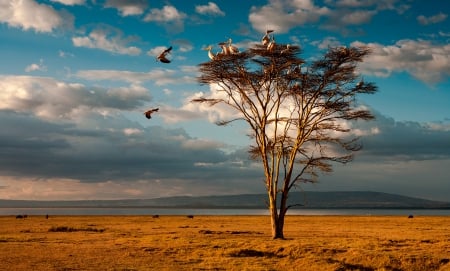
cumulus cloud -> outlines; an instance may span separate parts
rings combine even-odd
[[[447,125],[436,123],[422,123],[411,121],[396,121],[389,117],[384,116],[378,112],[375,112],[376,117],[376,121],[355,124],[354,128],[365,130],[371,129],[377,132],[363,135],[362,140],[364,147],[361,152],[367,157],[372,157],[372,159],[405,161],[412,160],[425,160],[446,159],[450,159],[450,143],[448,139],[450,135],[450,131]]]
[[[200,14],[206,15],[219,16],[225,16],[225,13],[213,2],[208,2],[208,5],[199,5],[195,7],[196,12]]]
[[[158,9],[154,8],[150,10],[148,14],[144,18],[144,22],[155,22],[164,25],[167,29],[172,31],[177,32],[183,31],[184,27],[184,20],[187,16],[186,14],[177,10],[175,6],[167,5],[162,8],[163,9]]]
[[[80,36],[72,38],[73,45],[77,47],[83,47],[99,49],[118,54],[133,55],[138,55],[142,52],[138,47],[132,46],[128,46],[129,43],[135,41],[137,37],[123,37],[123,33],[118,29],[110,27],[100,27],[93,30],[86,36]]]
[[[21,28],[25,30],[33,30],[37,32],[51,32],[56,29],[62,27],[73,27],[73,16],[65,12],[57,12],[51,5],[41,4],[33,0],[14,0],[10,1],[6,0],[2,0],[0,3],[0,22],[7,23],[9,26]]]
[[[70,53],[71,52],[67,52],[60,50],[58,52],[59,57],[63,58],[70,57],[74,57],[74,54]]]
[[[62,4],[71,6],[76,5],[84,5],[86,1],[84,0],[52,0],[50,1],[60,3]]]
[[[427,17],[423,15],[421,15],[417,17],[417,21],[422,25],[436,24],[437,23],[445,21],[447,19],[448,15],[441,12],[441,13],[431,16]]]
[[[339,1],[331,0],[325,0],[325,3],[334,6],[341,8],[372,8],[377,11],[382,10],[393,10],[400,14],[409,9],[411,7],[403,2],[405,1],[397,0],[337,0]]]
[[[341,46],[341,44],[339,40],[337,38],[333,37],[326,37],[321,40],[317,41],[312,41],[311,44],[318,47],[320,49],[326,49],[330,47],[336,47]]]
[[[43,64],[43,59],[41,59],[39,63],[33,63],[27,66],[25,69],[26,72],[41,71],[47,71],[47,67]]]
[[[357,26],[369,23],[374,16],[385,10],[395,10],[399,15],[410,7],[397,0],[374,1],[374,0],[365,1],[353,0],[347,0],[335,1],[327,0],[320,4],[311,0],[302,1],[288,0],[272,0],[266,5],[258,7],[252,7],[249,17],[249,21],[255,29],[263,33],[268,27],[282,33],[287,32],[293,28],[302,26],[311,23],[316,23],[322,28],[341,33],[345,35],[352,34],[357,34],[361,31]],[[352,27],[357,29],[350,29]]]
[[[150,101],[150,96],[147,89],[137,85],[132,85],[128,87],[114,88],[109,89],[97,87],[93,88],[77,83],[68,83],[45,77],[17,76],[0,76],[0,110],[9,110],[26,114],[32,114],[44,119],[53,120],[64,120],[81,118],[93,112],[100,114],[104,114],[107,110],[132,110],[141,106],[146,102]]]
[[[192,42],[186,39],[177,39],[173,41],[173,44],[177,46],[179,51],[184,53],[185,52],[189,52],[193,50],[193,47]]]
[[[125,1],[119,0],[108,0],[104,3],[105,7],[115,8],[120,12],[121,16],[124,16],[139,15],[143,14],[148,5],[147,1],[143,0],[129,0]]]
[[[357,35],[362,34],[362,30],[358,26],[369,23],[374,16],[378,15],[385,10],[393,10],[400,14],[409,9],[409,6],[397,0],[386,0],[382,1],[370,0],[366,1],[354,0],[342,0],[336,1],[326,0],[325,3],[329,5],[330,11],[323,23],[321,25],[322,28],[340,33],[344,35]]]
[[[303,25],[305,24],[319,21],[320,17],[329,14],[331,11],[326,7],[320,7],[315,5],[312,0],[301,1],[283,0],[272,0],[267,5],[260,7],[252,6],[249,16],[249,20],[253,27],[255,29],[261,32],[265,32],[268,28],[276,30],[278,32],[283,33],[294,27]]]
[[[0,116],[3,128],[0,132],[0,149],[4,155],[0,156],[0,176],[16,176],[46,179],[70,179],[94,183],[107,181],[120,182],[141,180],[170,179],[184,179],[186,183],[195,181],[204,184],[236,179],[242,179],[239,172],[230,169],[236,166],[231,162],[236,160],[236,155],[228,155],[221,149],[226,145],[209,140],[191,137],[181,128],[171,129],[156,126],[144,127],[133,121],[128,120],[118,115],[103,117],[89,116],[89,121],[64,123],[60,122],[50,122],[36,118],[31,115],[4,110],[0,110]],[[197,163],[213,163],[216,167],[203,170],[197,168]],[[240,173],[250,170],[243,168]],[[29,132],[31,128],[33,133]]]
[[[437,44],[430,41],[418,40],[401,40],[392,45],[384,45],[376,43],[369,43],[355,42],[351,45],[360,46],[369,46],[373,51],[360,66],[362,71],[360,72],[386,78],[395,72],[406,72],[425,83],[432,84],[440,82],[450,75],[450,46],[447,44]]]
[[[155,126],[144,127],[137,122],[124,117],[120,112],[134,110],[150,99],[146,89],[137,85],[128,87],[107,89],[57,81],[51,78],[19,76],[1,76],[0,81],[0,118],[3,124],[0,133],[0,173],[2,184],[0,194],[4,199],[9,196],[41,199],[46,196],[57,199],[75,199],[133,197],[137,198],[167,195],[194,194],[249,193],[264,190],[259,181],[263,178],[260,163],[249,160],[246,147],[229,152],[230,146],[220,141],[190,136],[184,129]],[[427,124],[412,122],[399,122],[377,113],[375,121],[354,123],[351,128],[356,135],[360,136],[364,149],[357,153],[356,162],[345,171],[339,166],[331,184],[323,186],[329,189],[336,183],[343,186],[351,178],[353,189],[358,182],[366,182],[361,186],[383,192],[386,185],[372,168],[376,168],[389,176],[401,176],[395,172],[409,167],[405,163],[413,163],[416,169],[429,162],[450,161],[450,127],[447,122]],[[226,108],[217,107],[213,108],[188,102],[193,98],[203,94],[199,93],[187,98],[180,108],[161,107],[160,117],[173,116],[170,118],[207,118],[211,120],[233,118],[233,113]],[[211,94],[220,97],[217,87],[211,86]],[[25,184],[28,190],[17,190]],[[105,114],[109,110],[116,113]]]

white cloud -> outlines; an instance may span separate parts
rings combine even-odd
[[[213,2],[208,2],[208,5],[199,5],[195,7],[196,12],[200,14],[218,16],[225,16],[225,13]]]
[[[161,24],[168,29],[175,32],[181,32],[184,28],[184,24],[183,20],[188,16],[186,14],[177,10],[174,6],[167,5],[160,9],[151,9],[149,13],[144,17],[144,22],[155,22]]]
[[[88,36],[84,36],[74,37],[72,39],[74,46],[79,47],[83,47],[99,49],[119,54],[132,55],[139,55],[142,50],[134,46],[128,46],[128,44],[136,39],[135,37],[129,37],[123,38],[123,34],[120,30],[108,27],[104,28],[99,28],[92,30]]]
[[[377,13],[375,11],[357,10],[359,11],[349,12],[345,14],[341,17],[342,23],[346,25],[358,25],[370,22],[371,18]]]
[[[59,12],[49,5],[37,3],[33,0],[0,0],[0,22],[4,22],[13,27],[18,27],[27,30],[33,29],[37,32],[51,32],[57,28],[65,26],[71,27],[73,23],[73,16],[69,14]]]
[[[325,16],[331,12],[327,7],[319,7],[314,5],[313,1],[309,0],[302,1],[282,0],[273,0],[267,5],[260,7],[252,7],[249,17],[250,22],[255,29],[261,32],[265,32],[269,28],[282,33],[289,31],[291,28],[313,22],[317,22],[321,16]]]
[[[93,112],[101,113],[108,109],[113,110],[130,110],[138,108],[145,102],[150,100],[148,90],[140,86],[133,85],[115,89],[90,88],[78,83],[68,83],[55,80],[51,78],[43,77],[19,76],[0,76],[0,110],[11,110],[17,112],[31,113],[41,118],[50,120],[61,119],[73,119],[85,116]]]
[[[400,14],[410,8],[399,0],[367,0],[363,1],[359,0],[341,0],[337,1],[331,0],[326,0],[322,2],[322,6],[316,5],[313,1],[307,0],[303,1],[289,0],[273,0],[267,5],[259,9],[253,8],[250,18],[254,28],[260,30],[264,24],[266,27],[276,29],[281,28],[281,32],[285,32],[290,29],[310,23],[318,23],[320,28],[326,29],[332,31],[339,32],[344,35],[355,34],[361,35],[363,30],[354,27],[369,23],[374,16],[385,10],[393,10]],[[260,24],[259,28],[256,24]]]
[[[39,63],[33,63],[27,66],[25,69],[26,72],[39,71],[47,71],[47,67],[43,64],[43,60],[41,59]]]
[[[140,129],[134,128],[125,128],[124,130],[123,128],[123,133],[128,136],[133,135],[141,134],[144,132]]]
[[[184,53],[185,52],[189,52],[193,50],[193,46],[191,42],[189,40],[183,39],[177,39],[173,41],[174,46],[175,45],[177,45],[177,50]]]
[[[105,7],[109,7],[116,8],[120,13],[123,16],[139,15],[143,14],[148,5],[146,0],[129,0],[125,1],[121,0],[107,0],[105,4]]]
[[[147,55],[156,57],[160,55],[163,51],[167,49],[167,46],[157,46],[153,48],[148,51],[147,50]]]
[[[149,14],[143,19],[146,21],[167,22],[174,21],[178,21],[183,19],[187,16],[182,12],[179,12],[174,6],[170,6],[166,5],[161,9],[151,9]]]
[[[376,43],[369,43],[355,42],[351,45],[360,46],[369,46],[374,51],[365,60],[364,62],[360,64],[361,72],[381,77],[387,77],[396,72],[406,72],[425,83],[432,84],[440,82],[444,80],[450,76],[450,45],[446,44],[435,44],[429,41],[419,40],[401,40],[392,45],[384,45]]]
[[[448,15],[441,12],[441,13],[428,17],[421,15],[417,17],[417,20],[420,24],[425,25],[434,24],[445,21],[447,19]]]
[[[62,4],[71,6],[76,5],[84,5],[86,1],[84,0],[52,0],[50,1],[60,3]]]
[[[74,54],[60,50],[58,52],[59,57],[65,58],[68,57],[74,57]]]
[[[213,148],[220,148],[225,147],[225,144],[220,142],[206,139],[188,139],[184,138],[186,139],[181,140],[181,146],[186,149],[195,150],[205,150]]]
[[[161,195],[168,195],[166,196],[177,195],[173,192],[179,192],[171,189],[171,185],[165,186],[158,184],[157,180],[138,180],[122,182],[118,181],[110,181],[106,180],[93,183],[83,182],[77,179],[53,177],[45,178],[31,178],[11,176],[0,176],[5,186],[0,192],[0,199],[45,200],[87,200],[110,199],[139,198],[145,198],[158,197]],[[180,183],[180,181],[171,180],[169,184]]]
[[[338,40],[334,37],[325,37],[323,40],[319,41],[314,41],[310,43],[315,46],[316,46],[320,49],[326,49],[330,47],[337,47],[341,45],[340,41]]]

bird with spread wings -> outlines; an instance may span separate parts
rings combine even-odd
[[[163,63],[169,63],[172,61],[167,58],[167,54],[169,54],[171,52],[172,48],[172,46],[168,47],[170,48],[165,49],[162,53],[157,56],[157,60]]]
[[[155,109],[151,109],[145,112],[144,115],[145,115],[147,119],[151,119],[151,115],[155,112],[156,112],[160,109],[158,108],[153,108]]]

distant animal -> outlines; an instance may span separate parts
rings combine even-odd
[[[159,218],[159,215],[152,215],[152,218]]]
[[[187,215],[187,218],[193,219],[194,217],[194,215]]]
[[[171,53],[172,47],[171,45],[170,47],[164,50],[157,58],[157,60],[163,63],[170,63],[171,61],[167,58],[167,54]]]
[[[151,109],[145,112],[144,115],[145,115],[147,119],[151,119],[151,115],[155,112],[156,112],[160,109],[158,108],[153,108],[155,109]]]
[[[411,214],[407,217],[411,219],[415,217]]]
[[[47,213],[46,215],[46,219],[49,219],[49,215]]]
[[[18,215],[17,214],[16,219],[23,219],[24,217],[22,215]]]

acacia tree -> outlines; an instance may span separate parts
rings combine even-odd
[[[308,66],[300,56],[301,48],[278,43],[269,50],[265,45],[255,44],[242,52],[218,55],[211,61],[199,64],[200,75],[197,79],[203,85],[216,85],[215,90],[208,95],[192,100],[197,103],[206,103],[212,106],[224,104],[235,110],[239,118],[218,121],[217,125],[225,125],[238,120],[244,120],[250,126],[250,137],[255,140],[249,151],[252,158],[259,159],[263,165],[273,239],[284,238],[283,230],[286,212],[296,204],[288,203],[289,192],[300,183],[316,182],[319,172],[331,173],[333,162],[346,163],[352,160],[354,152],[361,148],[348,125],[349,121],[374,119],[369,110],[357,104],[356,95],[366,93],[376,93],[377,87],[372,83],[364,82],[356,72],[357,65],[371,51],[366,47],[342,47],[330,48],[320,59],[312,61]]]

